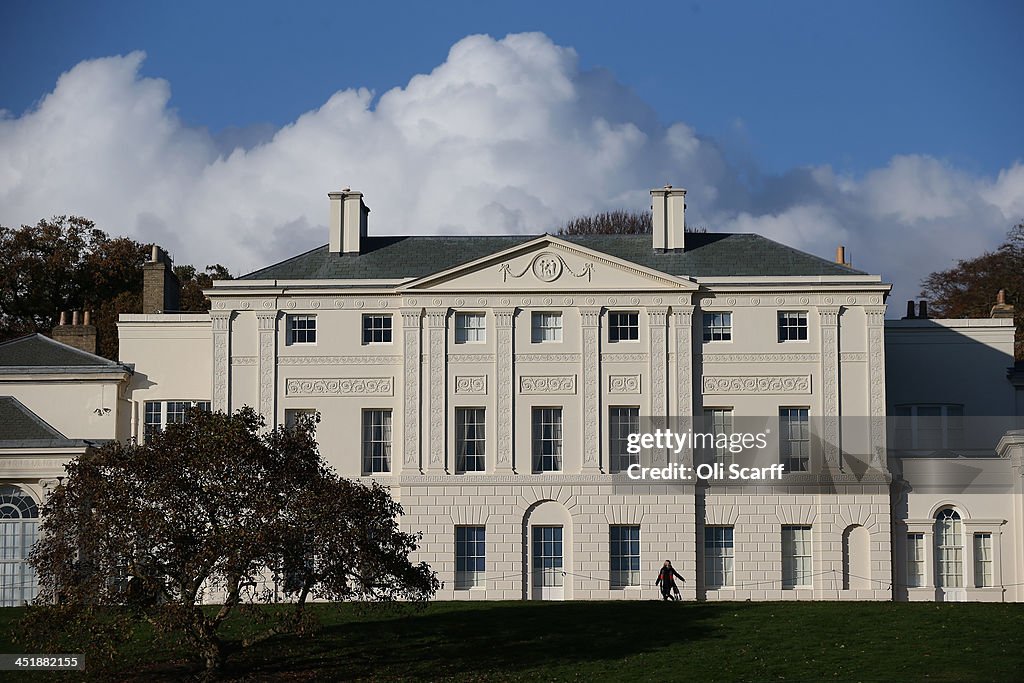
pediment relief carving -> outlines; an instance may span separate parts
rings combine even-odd
[[[631,291],[671,290],[689,292],[699,287],[689,280],[664,273],[551,237],[546,236],[517,247],[509,249],[461,266],[407,283],[401,289],[409,291],[421,290],[444,291],[560,291],[599,290]]]

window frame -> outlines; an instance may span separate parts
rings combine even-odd
[[[564,414],[562,406],[534,406],[531,410],[531,458],[532,472],[536,474],[550,473],[562,473],[564,465]],[[557,435],[545,436],[544,432],[545,428],[557,431]],[[544,444],[551,444],[551,453],[545,453]],[[545,420],[546,416],[552,418],[557,415],[557,422],[553,420]],[[547,467],[548,463],[553,467]]]
[[[810,472],[812,468],[812,458],[810,426],[810,406],[779,406],[779,452],[781,464],[785,464],[787,473],[796,472]],[[794,422],[790,416],[784,414],[784,412],[803,411],[805,419],[796,422],[799,426],[801,423],[806,431],[806,435],[795,439],[792,436],[792,426]],[[797,443],[805,444],[806,454],[794,457],[792,453],[792,446]],[[798,468],[794,468],[790,465],[794,462],[801,462],[805,466]]]
[[[487,326],[487,317],[485,312],[475,311],[455,312],[454,339],[454,344],[485,344],[487,340],[486,338]],[[467,326],[466,323],[471,320],[480,322],[480,326]],[[475,333],[470,336],[470,332]],[[469,338],[475,336],[479,338]]]
[[[964,448],[965,422],[966,413],[964,404],[950,403],[921,403],[919,404],[899,404],[895,406],[893,444],[897,450],[951,450]],[[940,445],[924,444],[921,434],[923,430],[919,428],[922,420],[939,420]],[[920,415],[921,409],[937,409],[940,414],[936,416]],[[952,420],[960,420],[959,426],[951,425]],[[951,409],[959,410],[959,414],[951,414]]]
[[[286,314],[286,346],[317,346],[318,327],[317,314]],[[312,322],[312,326],[307,326],[300,328],[295,324],[300,323],[308,323]],[[306,337],[299,340],[299,336]]]
[[[624,343],[639,342],[640,338],[639,310],[615,310],[608,312],[607,318],[607,330],[608,343]],[[622,316],[626,316],[626,323],[622,324],[618,322],[613,323],[613,317],[617,322]],[[626,336],[622,336],[622,330],[628,331]],[[628,336],[630,334],[634,336]]]
[[[144,443],[150,438],[164,431],[169,424],[184,424],[189,408],[197,408],[208,412],[212,410],[212,401],[200,399],[192,400],[168,399],[158,399],[143,401],[142,439]],[[173,414],[182,416],[181,420],[168,421],[168,416],[172,412],[168,409],[173,405],[176,409]],[[154,414],[158,416],[160,422],[151,422],[150,418]],[[151,410],[151,406],[159,406],[159,411],[155,413]],[[180,406],[184,406],[184,410],[177,410]]]
[[[733,588],[735,583],[734,569],[735,547],[735,536],[734,525],[712,525],[704,527],[704,588],[716,590],[727,588]],[[716,580],[721,575],[721,581]]]
[[[551,588],[564,586],[564,567],[565,559],[564,536],[564,529],[562,525],[552,524],[531,526],[531,564],[532,570],[531,585],[535,588]],[[551,530],[550,538],[544,538],[546,530]]]
[[[393,464],[393,412],[391,408],[364,408],[361,413],[361,463],[363,476],[371,476],[391,473]],[[373,438],[375,428],[380,430],[381,438]],[[377,415],[381,416],[379,422],[372,419]],[[382,469],[375,469],[380,462]],[[379,453],[374,450],[379,445]]]
[[[538,344],[549,344],[562,343],[563,339],[564,321],[564,317],[562,311],[533,311],[531,314],[531,343]],[[557,326],[552,325],[547,323],[557,318]],[[550,330],[553,334],[551,339],[545,338]]]
[[[631,465],[640,463],[639,453],[631,454],[626,449],[629,433],[638,433],[640,425],[640,407],[635,405],[608,405],[608,471],[612,474],[626,472]],[[629,415],[625,425],[626,431],[622,431],[623,424],[621,412],[629,410]]]
[[[298,417],[303,416],[315,416],[318,412],[316,408],[296,407],[284,408],[284,419],[283,424],[286,429],[292,429],[296,426]]]
[[[486,587],[486,527],[482,525],[457,525],[455,529],[455,590],[465,590],[482,589]]]
[[[734,432],[735,418],[734,407],[704,407],[703,412],[704,423],[703,427],[704,431],[715,434],[715,442],[719,433],[730,435]],[[729,450],[728,446],[720,449],[717,444],[704,448],[705,462],[712,463],[717,463],[727,466],[733,463],[735,459],[733,454]],[[721,425],[722,431],[718,432]]]
[[[361,319],[361,341],[363,346],[382,345],[388,345],[393,344],[394,338],[394,327],[393,314],[389,313],[363,313]],[[379,327],[373,324],[376,319],[380,319],[382,324]],[[376,340],[371,337],[378,333],[381,338],[380,340]],[[369,321],[370,325],[366,325]]]
[[[974,588],[993,588],[995,584],[994,537],[993,532],[985,531],[977,531],[972,534],[973,538],[972,543],[974,574]]]
[[[778,343],[808,343],[810,340],[810,324],[809,311],[805,310],[779,310],[777,313],[777,337]],[[793,315],[798,324],[789,324],[785,318]],[[790,336],[791,331],[797,331],[797,336]],[[802,338],[798,335],[801,329],[803,333]],[[802,326],[798,323],[802,321]]]
[[[926,546],[925,534],[920,532],[908,532],[906,539],[906,566],[907,578],[906,582],[908,588],[920,588],[926,586]]]
[[[641,525],[622,525],[614,524],[609,526],[609,574],[610,589],[622,589],[641,586]]]
[[[487,433],[486,420],[487,416],[485,407],[477,406],[456,406],[454,426],[455,430],[455,474],[473,474],[486,473],[486,437]],[[465,439],[467,423],[465,421],[467,414],[472,412],[478,414],[479,420],[475,420],[472,424],[480,432],[475,432],[472,439]],[[473,454],[469,453],[467,447],[470,443],[474,445]],[[474,461],[474,468],[467,467],[470,458]]]
[[[963,518],[955,508],[945,507],[936,512],[934,520],[935,572],[936,589],[963,589],[965,584],[964,569],[964,556],[965,546]]]
[[[702,317],[702,335],[703,343],[731,343],[733,340],[733,333],[732,310],[728,311],[704,311]],[[722,318],[722,322],[718,323],[713,320],[717,317]],[[715,338],[716,334],[721,338]]]
[[[782,590],[805,589],[813,587],[813,525],[783,525],[781,529],[782,583]],[[791,534],[792,538],[787,539],[787,535]],[[806,552],[797,552],[805,548]],[[800,538],[804,533],[807,538]]]

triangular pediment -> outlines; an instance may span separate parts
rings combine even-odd
[[[414,280],[403,285],[400,289],[415,291],[429,290],[434,291],[607,291],[696,290],[699,286],[687,279],[658,271],[600,252],[585,248],[546,234],[536,239],[453,268]]]

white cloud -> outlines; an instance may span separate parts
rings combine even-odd
[[[214,137],[184,125],[169,106],[170,84],[139,75],[143,53],[82,62],[63,75],[36,108],[19,117],[0,118],[0,224],[30,223],[52,214],[75,213],[93,218],[107,231],[165,244],[180,262],[222,262],[239,271],[259,267],[326,241],[327,192],[347,185],[362,190],[373,211],[371,231],[381,234],[453,232],[536,232],[551,230],[570,215],[608,208],[647,206],[647,189],[669,182],[688,187],[688,220],[721,231],[755,231],[829,258],[839,242],[846,243],[857,265],[898,283],[897,300],[913,295],[923,274],[997,244],[1010,224],[1024,217],[1024,166],[1018,163],[993,178],[975,176],[928,156],[901,156],[859,178],[823,166],[769,176],[750,162],[730,163],[717,145],[680,120],[662,126],[655,111],[605,70],[580,70],[575,52],[539,34],[518,34],[500,40],[472,35],[454,45],[444,63],[375,99],[368,90],[345,90],[278,131],[236,129]],[[254,146],[223,152],[232,140],[250,141]]]

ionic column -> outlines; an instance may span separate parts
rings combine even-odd
[[[213,352],[212,403],[212,409],[216,411],[228,412],[230,408],[230,336],[232,311],[212,311],[210,315],[212,332]]]
[[[277,334],[276,325],[278,314],[277,310],[272,312],[257,312],[259,347],[258,369],[259,373],[259,409],[265,420],[267,429],[274,429],[276,425],[276,364]]]
[[[582,470],[586,473],[598,473],[601,465],[601,419],[600,331],[601,311],[600,307],[585,307],[580,309],[582,321],[583,349],[581,361],[583,423],[582,428],[583,457]]]
[[[429,387],[429,409],[428,442],[429,451],[424,461],[424,470],[439,474],[445,470],[446,462],[446,403],[447,399],[446,384],[446,352],[447,332],[446,327],[447,309],[433,308],[427,310],[427,328]]]
[[[867,319],[867,346],[869,398],[868,413],[870,417],[870,443],[871,453],[870,457],[871,467],[887,472],[886,441],[886,421],[885,370],[884,325],[885,306],[884,306],[867,307],[865,311]]]
[[[513,375],[513,345],[515,308],[499,308],[494,310],[496,346],[495,367],[496,426],[495,453],[495,471],[501,473],[511,473],[514,467],[513,426],[513,404],[514,398]]]
[[[839,341],[838,318],[840,308],[836,306],[824,306],[818,308],[821,336],[822,413],[823,431],[822,435],[825,467],[829,469],[842,469],[839,419],[840,409],[839,364]]]
[[[402,469],[411,471],[420,469],[420,422],[421,394],[420,389],[422,308],[402,308],[400,312],[402,320],[403,331],[403,440]]]

